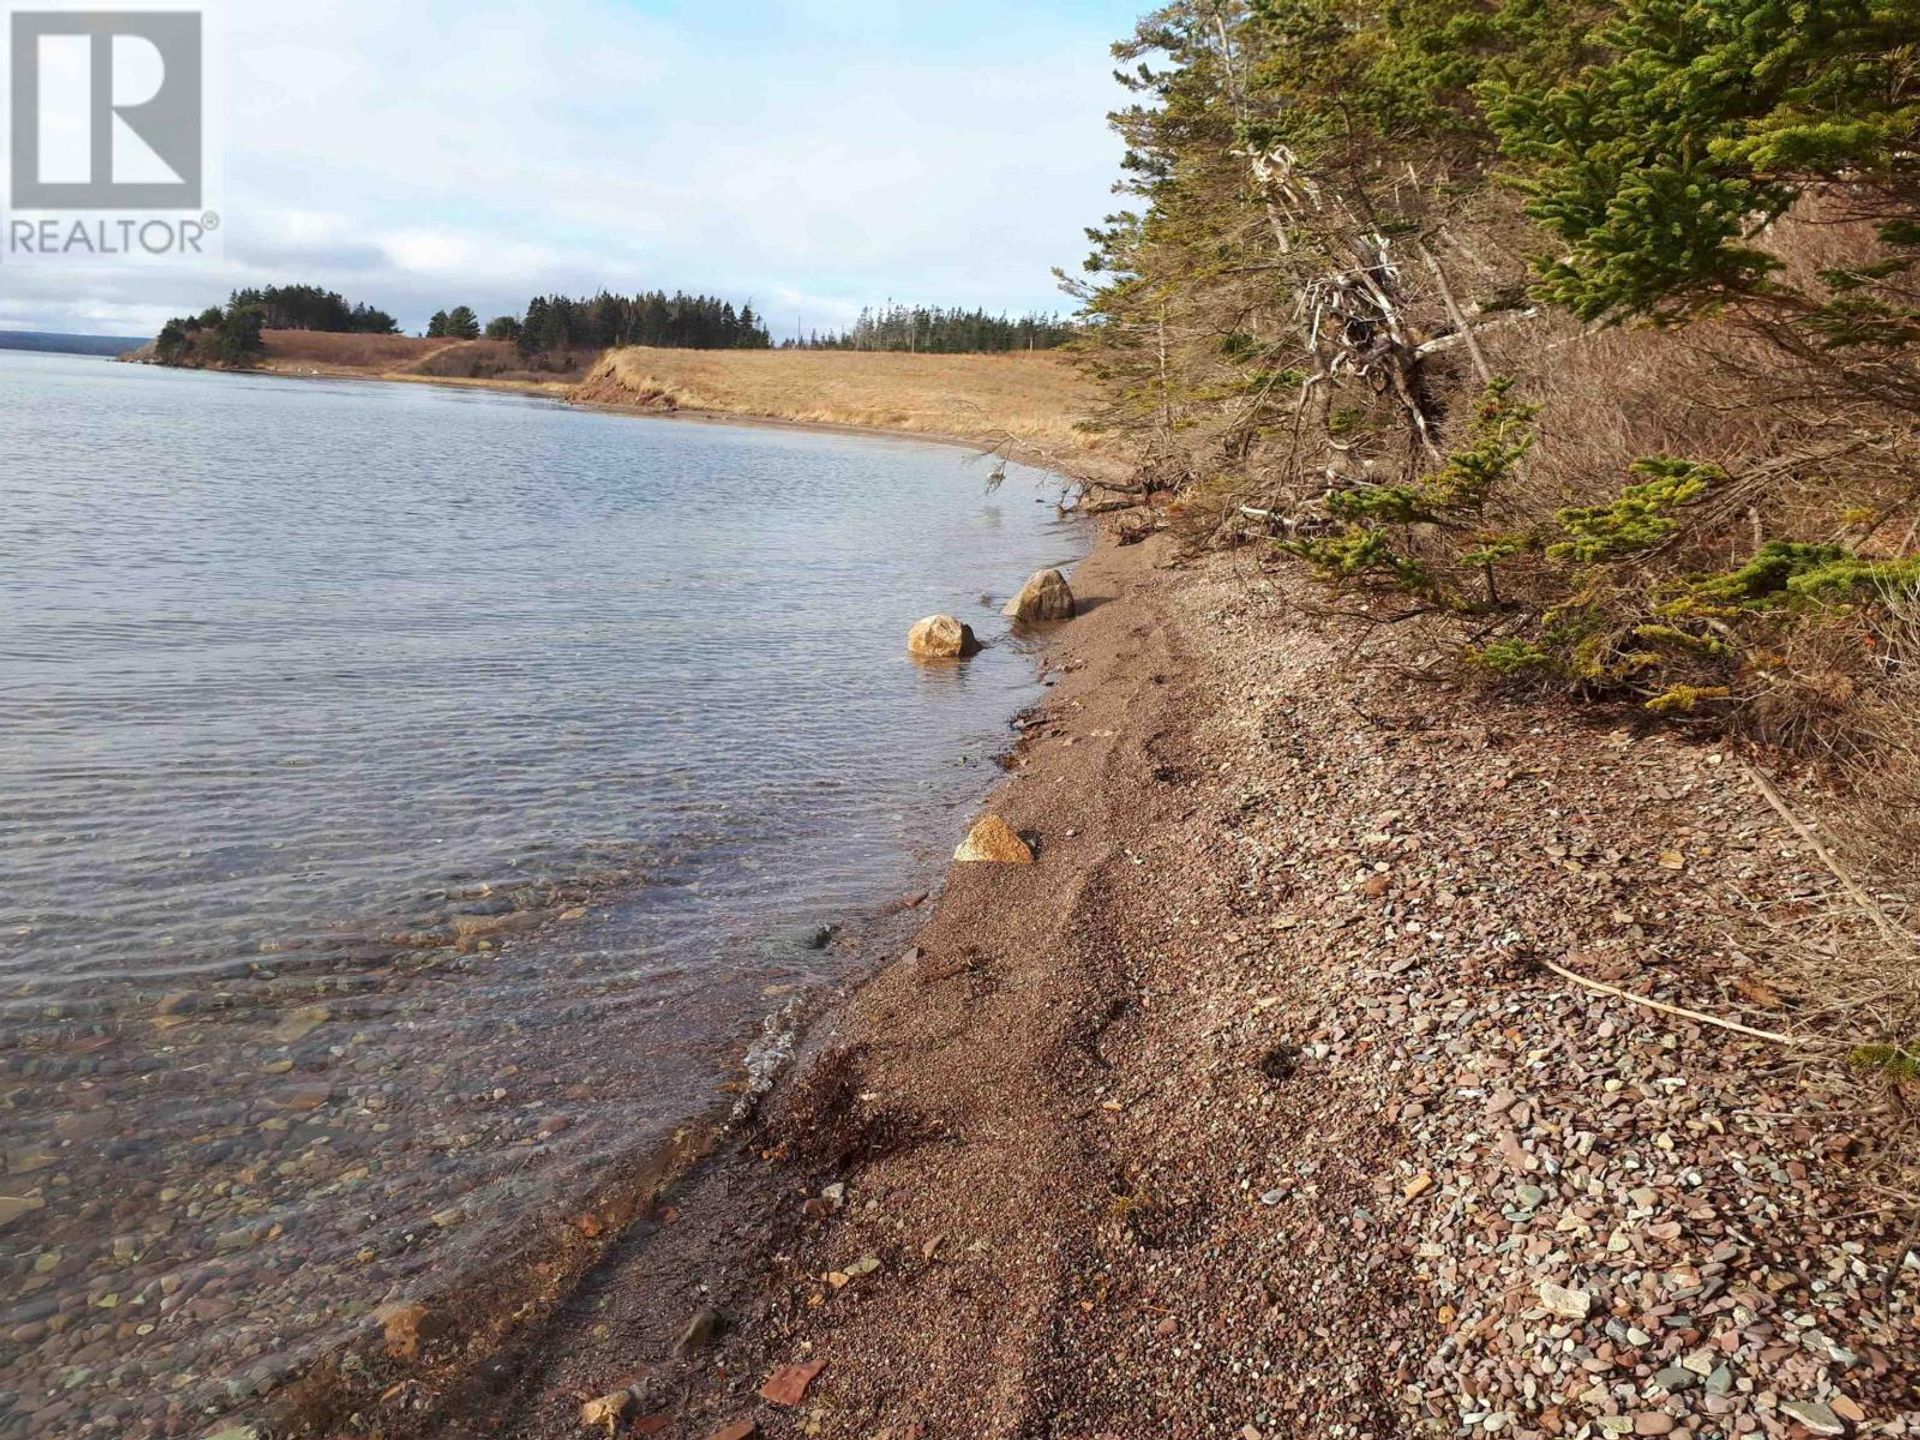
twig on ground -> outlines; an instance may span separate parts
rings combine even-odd
[[[1733,1021],[1651,999],[1581,975],[1542,957],[1536,957],[1541,965],[1556,974],[1583,987],[1681,1018],[1790,1047],[1805,1048],[1808,1043],[1777,1032],[1763,1030]]]

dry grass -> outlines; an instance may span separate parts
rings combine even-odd
[[[450,344],[443,340],[429,340],[406,336],[269,330],[263,334],[265,349],[260,368],[294,371],[299,370],[377,374],[407,367]]]
[[[1097,402],[1092,385],[1060,352],[966,355],[798,351],[693,351],[633,347],[609,352],[574,396],[584,402],[691,411],[810,424],[842,425],[964,439],[990,445],[1012,442],[1021,458],[1080,466],[1097,455],[1094,440],[1076,426]]]
[[[510,343],[484,340],[471,341],[300,331],[267,331],[264,335],[265,350],[258,367],[271,373],[463,384],[561,393],[580,380],[598,358],[597,351],[551,360],[544,356],[535,368],[528,368]]]

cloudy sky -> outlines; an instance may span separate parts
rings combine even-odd
[[[752,299],[782,336],[799,324],[825,329],[886,298],[1017,310],[1064,308],[1048,269],[1080,262],[1084,228],[1110,209],[1118,150],[1102,119],[1119,98],[1107,45],[1130,29],[1145,0],[552,0],[538,6],[471,0],[223,0],[217,131],[224,167],[224,258],[218,266],[15,265],[0,271],[0,327],[140,335],[245,283],[311,281],[391,310],[415,330],[433,310],[465,302],[484,315],[518,311],[532,293],[681,288]]]

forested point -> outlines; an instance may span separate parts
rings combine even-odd
[[[785,342],[782,348],[861,351],[894,351],[926,353],[987,353],[1058,348],[1073,339],[1079,330],[1073,323],[1055,316],[1029,315],[1015,318],[975,309],[893,306],[880,310],[864,309],[854,325],[843,331],[809,334],[806,338]]]
[[[162,364],[248,365],[263,349],[262,331],[269,329],[384,335],[400,333],[394,316],[361,303],[349,305],[340,294],[307,285],[236,289],[225,306],[210,307],[196,316],[171,318],[156,337],[155,355]]]

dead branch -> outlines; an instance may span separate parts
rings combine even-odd
[[[1651,999],[1581,975],[1542,957],[1536,957],[1543,967],[1582,987],[1677,1017],[1790,1047],[1805,1048],[1810,1044],[1779,1033],[1762,1030],[1733,1021]]]

